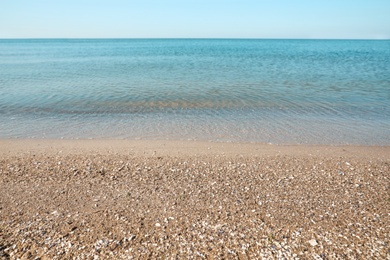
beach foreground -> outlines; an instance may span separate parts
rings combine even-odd
[[[330,259],[339,258],[386,259],[390,258],[389,207],[390,147],[326,146],[283,146],[256,144],[162,141],[84,140],[0,140],[0,259],[49,259],[72,258],[88,259],[193,258],[222,259],[291,258]]]

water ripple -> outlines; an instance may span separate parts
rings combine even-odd
[[[390,41],[316,41],[294,40],[0,40],[0,137],[133,138],[152,138],[192,139],[286,143],[327,143],[390,144]]]

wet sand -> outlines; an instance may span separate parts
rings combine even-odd
[[[53,259],[74,258],[87,259],[190,258],[225,259],[288,258],[333,259],[337,258],[388,259],[390,255],[389,247],[390,205],[390,147],[277,145],[178,141],[70,140],[0,140],[0,258],[5,259]]]

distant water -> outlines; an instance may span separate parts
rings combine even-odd
[[[304,40],[135,39],[79,40],[50,39],[46,40],[0,40],[0,138],[67,138],[183,139],[200,140],[258,142],[284,144],[304,143],[315,144],[343,144],[390,145],[390,41]]]

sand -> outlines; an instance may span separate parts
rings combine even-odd
[[[299,259],[373,258],[390,259],[390,206],[390,147],[277,145],[178,141],[82,140],[0,140],[0,258],[5,259],[140,259],[167,258],[180,259],[201,258],[212,259],[272,259],[276,258]]]

